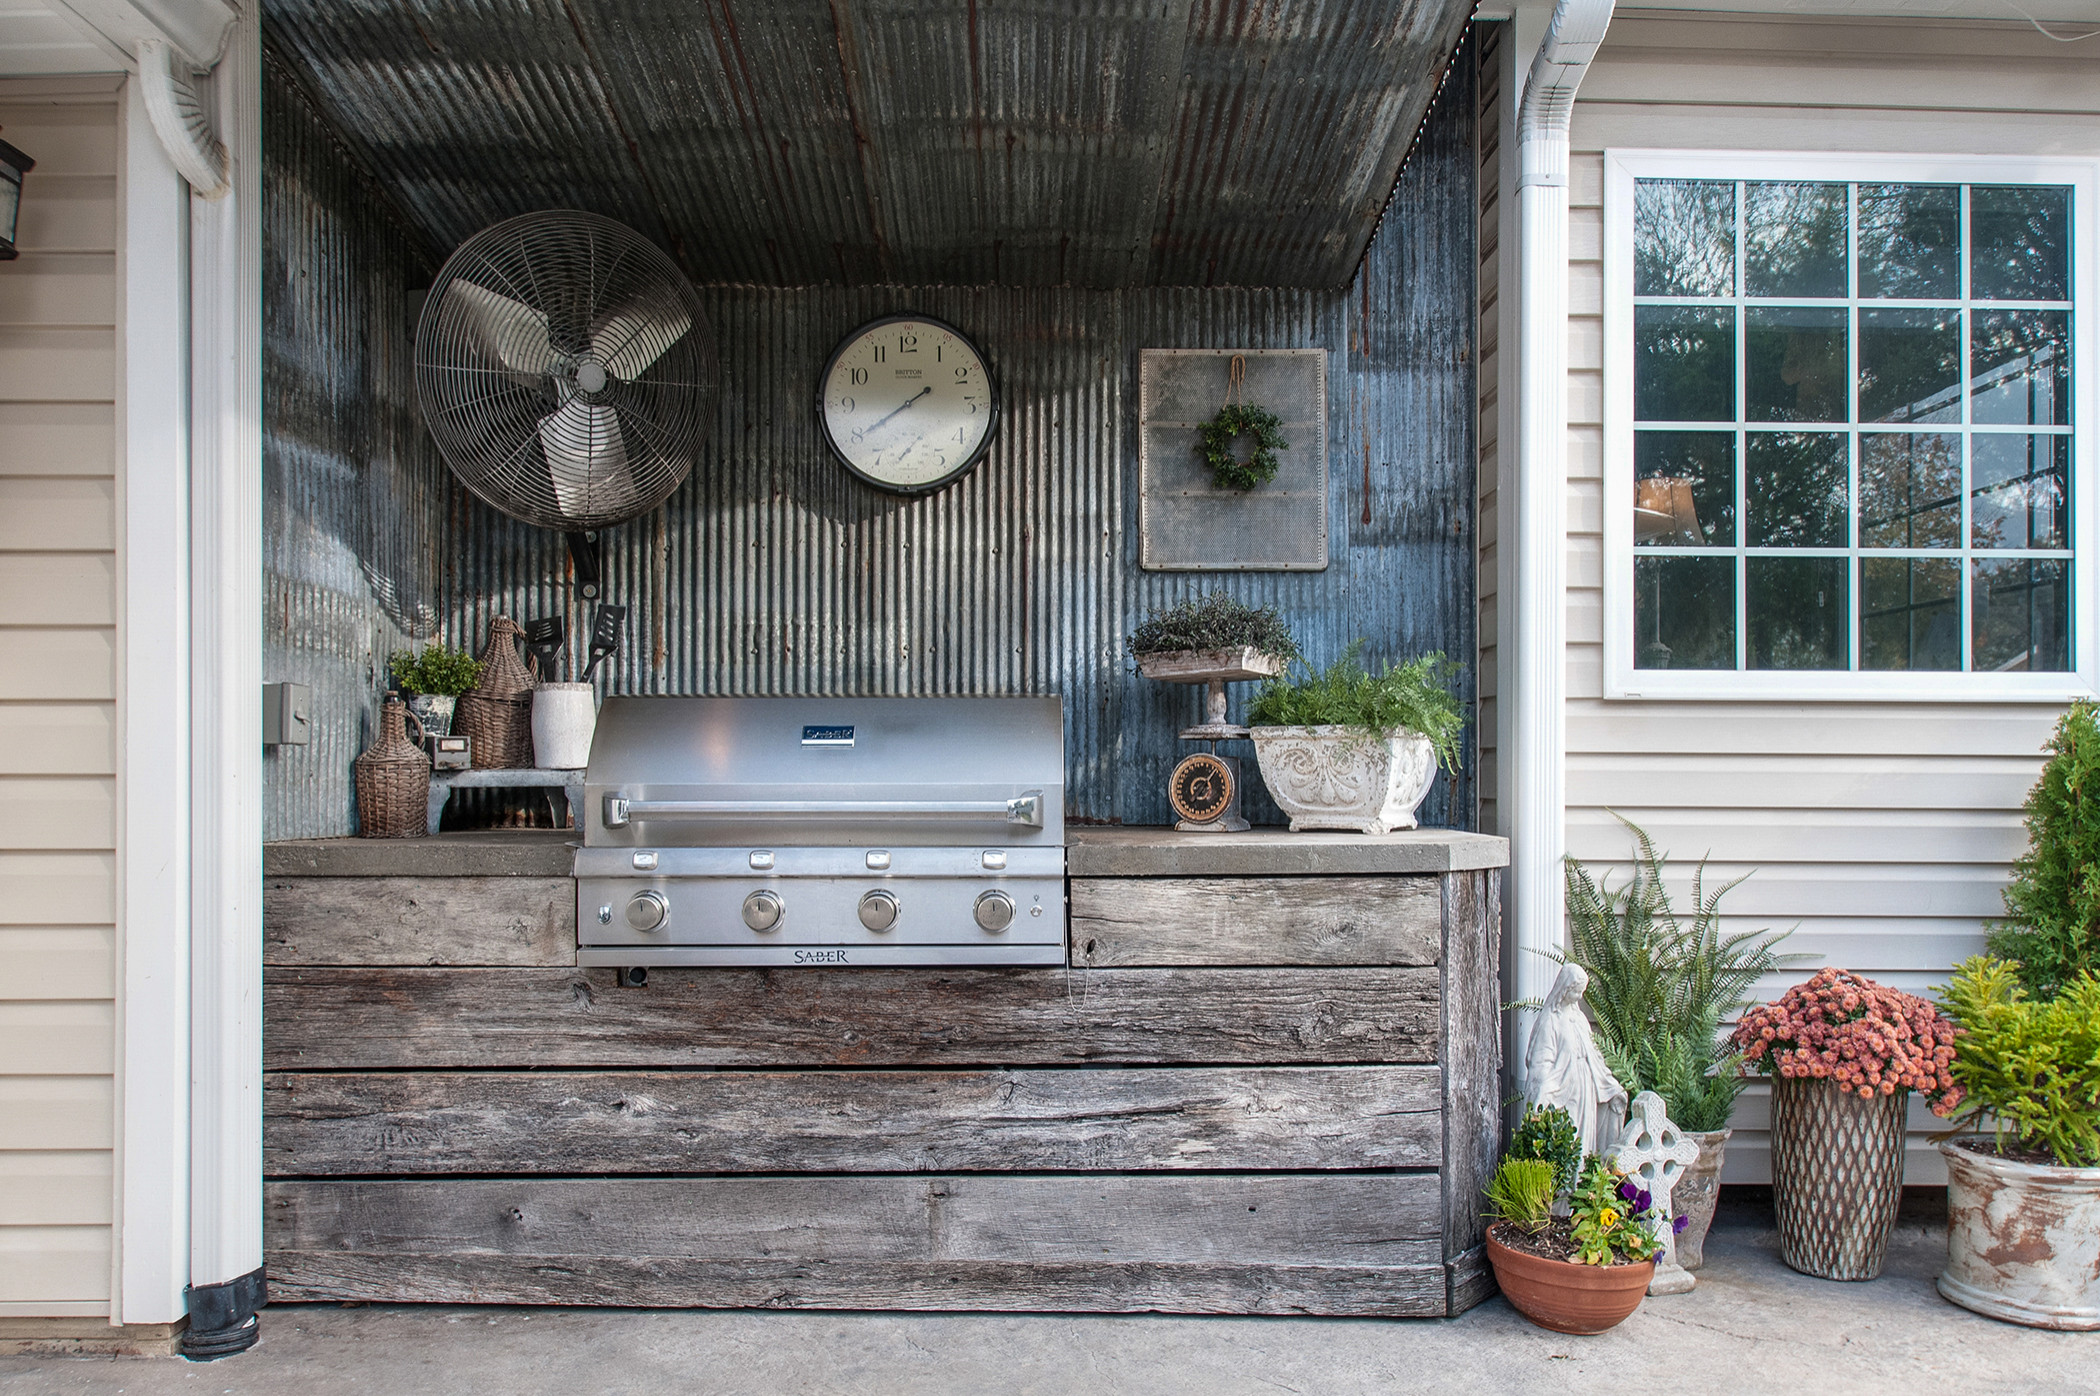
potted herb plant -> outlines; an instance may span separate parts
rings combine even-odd
[[[1254,608],[1219,591],[1203,598],[1190,600],[1150,614],[1129,637],[1130,650],[1145,677],[1185,681],[1220,670],[1242,671],[1235,677],[1256,678],[1278,674],[1299,652],[1286,624],[1273,607]]]
[[[1836,968],[1825,968],[1775,1001],[1743,1015],[1733,1038],[1749,1066],[1772,1074],[1771,1169],[1782,1261],[1798,1271],[1832,1280],[1868,1280],[1879,1276],[1900,1198],[1904,1169],[1905,1118],[1909,1091],[1919,1091],[1942,1118],[1956,1111],[1964,1094],[1951,1075],[1956,1025],[1925,1000]]]
[[[1703,1264],[1703,1241],[1713,1218],[1733,1107],[1744,1086],[1741,1055],[1719,1028],[1752,1002],[1747,992],[1761,976],[1802,956],[1778,953],[1776,946],[1790,934],[1755,931],[1723,936],[1718,928],[1721,899],[1743,879],[1706,891],[1703,862],[1694,873],[1689,913],[1681,919],[1665,886],[1665,862],[1645,830],[1621,817],[1636,842],[1632,879],[1620,889],[1593,875],[1571,857],[1566,864],[1566,903],[1570,948],[1560,959],[1581,965],[1589,977],[1584,999],[1601,1054],[1630,1097],[1652,1090],[1664,1100],[1669,1119],[1701,1148],[1699,1158],[1680,1179],[1672,1195],[1673,1213],[1684,1220],[1677,1243],[1677,1261],[1690,1271]]]
[[[1268,680],[1251,704],[1248,721],[1263,779],[1294,830],[1337,829],[1379,834],[1416,826],[1415,811],[1426,797],[1439,766],[1456,770],[1466,713],[1451,687],[1456,668],[1437,652],[1371,674],[1360,662],[1364,641],[1358,640],[1329,668],[1294,682],[1286,673]]]
[[[1989,1120],[1993,1136],[1941,1141],[1949,1173],[1949,1258],[1937,1285],[1944,1296],[1979,1313],[2029,1326],[2071,1330],[2100,1330],[2100,876],[2100,711],[2086,702],[2067,710],[2049,745],[2051,756],[2026,803],[2030,843],[2005,894],[2008,918],[1991,937],[1991,955],[1965,962],[1940,997],[1961,1030],[1953,1046],[1952,1076],[1967,1096],[1969,1120]]]
[[[432,644],[419,651],[393,654],[388,665],[394,684],[408,697],[408,707],[428,734],[445,735],[450,733],[457,697],[474,686],[480,675],[481,663],[466,652]]]
[[[1651,1196],[1601,1159],[1591,1155],[1582,1165],[1562,1216],[1555,1213],[1560,1166],[1550,1159],[1519,1157],[1514,1144],[1485,1189],[1491,1220],[1485,1246],[1499,1286],[1511,1305],[1537,1325],[1564,1333],[1597,1334],[1615,1326],[1638,1309],[1654,1273],[1654,1257],[1662,1250],[1659,1227],[1672,1224],[1655,1210]]]

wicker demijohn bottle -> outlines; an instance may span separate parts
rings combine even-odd
[[[428,805],[430,789],[430,767],[427,753],[407,735],[406,726],[413,719],[397,694],[387,694],[375,740],[354,762],[360,836],[376,838],[423,837],[428,831]]]
[[[534,683],[522,660],[519,647],[522,629],[507,616],[496,616],[490,623],[487,643],[480,655],[481,673],[475,688],[459,697],[453,731],[471,737],[473,767],[480,770],[532,767],[532,694]]]

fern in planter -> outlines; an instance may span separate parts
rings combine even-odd
[[[1397,727],[1426,736],[1444,769],[1456,771],[1460,760],[1460,739],[1465,723],[1465,710],[1451,688],[1459,668],[1440,653],[1430,653],[1401,665],[1388,664],[1381,674],[1373,676],[1360,661],[1365,642],[1358,640],[1330,667],[1294,683],[1286,674],[1267,680],[1248,710],[1249,726],[1339,726],[1352,728],[1375,741]]]
[[[2014,865],[2014,878],[2003,894],[2008,916],[1988,942],[1992,956],[2017,962],[2017,973],[2028,994],[2046,1000],[2084,975],[2100,976],[2100,708],[2083,701],[2064,713],[2046,749],[2051,755],[2025,805],[2030,848]]]
[[[1709,893],[1704,886],[1704,863],[1694,875],[1690,918],[1681,920],[1664,885],[1664,862],[1645,831],[1621,817],[1637,843],[1633,877],[1625,887],[1614,890],[1571,858],[1566,863],[1566,905],[1571,949],[1555,958],[1580,964],[1590,978],[1584,1002],[1594,1022],[1599,1050],[1630,1095],[1652,1089],[1664,1099],[1670,1119],[1682,1129],[1700,1132],[1724,1129],[1743,1084],[1739,1057],[1719,1035],[1720,1025],[1750,1004],[1749,990],[1761,975],[1806,956],[1780,953],[1774,948],[1790,934],[1756,931],[1722,937],[1719,927],[1720,900],[1743,879],[1735,879]]]

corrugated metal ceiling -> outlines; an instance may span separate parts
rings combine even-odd
[[[621,219],[660,240],[700,282],[727,284],[1211,285],[1341,287],[1352,277],[1470,11],[1470,0],[355,0],[265,0],[267,34],[440,255],[488,222],[541,207],[583,207]]]

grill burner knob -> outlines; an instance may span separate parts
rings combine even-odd
[[[657,929],[663,925],[668,915],[668,904],[661,894],[653,890],[643,890],[633,895],[625,909],[625,917],[630,927],[639,932],[649,932]]]
[[[858,910],[859,918],[864,927],[874,932],[886,932],[894,926],[898,913],[898,902],[894,895],[886,891],[878,890],[866,893],[860,900]]]
[[[1016,913],[1015,904],[1010,896],[1003,891],[993,890],[981,894],[975,901],[974,916],[978,925],[987,932],[994,934],[1002,933],[1010,927]]]
[[[777,894],[770,890],[759,890],[748,895],[742,905],[742,917],[746,925],[754,931],[763,932],[773,930],[779,923],[783,913],[783,905]]]

